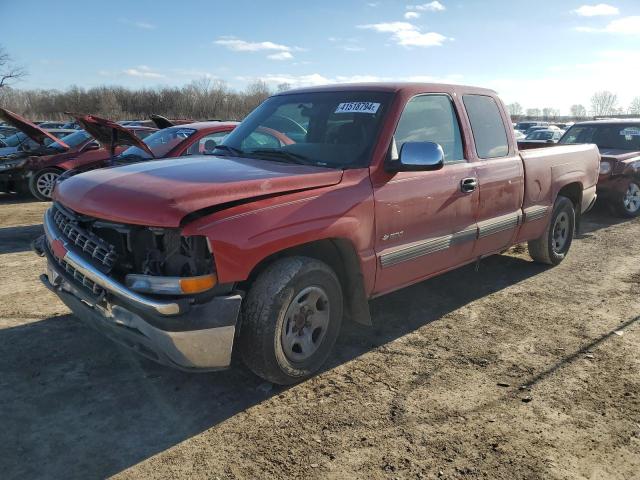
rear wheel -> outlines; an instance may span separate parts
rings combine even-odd
[[[241,329],[238,341],[240,353],[244,362],[253,372],[272,383],[281,384],[292,384],[307,378],[320,369],[328,357],[339,333],[343,311],[343,298],[340,282],[332,269],[322,262],[306,257],[291,257],[278,260],[265,269],[254,282],[244,302]]]
[[[573,203],[566,197],[562,196],[558,196],[554,206],[551,218],[549,223],[543,234],[540,238],[528,242],[529,255],[537,262],[552,265],[557,265],[564,259],[570,248],[575,231],[575,211]]]
[[[59,170],[51,168],[47,168],[37,172],[29,179],[29,189],[32,195],[37,199],[43,201],[50,201],[56,181],[62,172]]]
[[[614,214],[624,218],[633,218],[640,215],[640,185],[635,181],[630,181],[627,187],[626,191],[622,192],[614,197],[611,201]]]

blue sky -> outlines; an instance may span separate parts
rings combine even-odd
[[[108,84],[134,87],[184,84],[204,76],[224,80],[229,86],[240,89],[253,80],[262,79],[274,86],[284,82],[294,85],[365,80],[397,80],[440,81],[486,86],[496,89],[507,102],[519,101],[524,107],[554,107],[566,112],[572,103],[588,104],[593,91],[607,89],[616,92],[623,106],[640,94],[640,0],[614,0],[606,3],[565,0],[402,1],[398,0],[248,1],[185,0],[174,2],[144,0],[74,1],[0,0],[0,42],[31,74],[19,86],[23,88],[65,88],[73,84],[86,87]]]

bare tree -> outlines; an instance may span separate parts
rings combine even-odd
[[[587,116],[587,112],[585,107],[583,105],[579,104],[575,104],[570,107],[571,116],[579,118],[582,118]]]
[[[530,108],[526,110],[526,116],[531,117],[539,117],[541,114],[541,110],[538,108]]]
[[[508,113],[509,111],[510,116],[514,117],[519,116],[523,114],[523,107],[518,102],[514,102],[507,105]]]
[[[4,48],[0,45],[0,90],[18,81],[27,75],[27,72],[25,68],[15,63],[12,58]]]
[[[591,101],[591,111],[594,116],[605,116],[614,114],[617,110],[617,95],[609,91],[600,91],[593,94]]]
[[[543,117],[547,119],[552,119],[556,118],[559,114],[559,110],[550,107],[547,107],[543,108],[542,113]]]
[[[640,97],[635,97],[632,101],[628,109],[628,113],[634,115],[640,115]]]

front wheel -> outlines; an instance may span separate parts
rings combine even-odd
[[[43,201],[50,201],[51,199],[56,182],[62,171],[52,168],[48,168],[36,172],[29,180],[29,189],[32,195],[37,199]]]
[[[318,371],[327,359],[339,333],[343,312],[343,297],[340,282],[331,268],[321,261],[305,257],[290,257],[275,261],[258,276],[250,289],[243,305],[242,321],[238,342],[240,353],[245,364],[257,375],[273,383],[285,385],[302,381]]]
[[[552,265],[558,265],[566,256],[570,248],[575,232],[575,210],[572,201],[566,197],[562,196],[558,196],[554,206],[550,221],[542,236],[539,238],[528,242],[529,253],[535,262]]]
[[[634,218],[640,215],[640,185],[635,181],[631,181],[627,186],[626,191],[622,192],[611,199],[611,204],[614,214],[623,218]]]

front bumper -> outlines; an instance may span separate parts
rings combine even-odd
[[[40,277],[42,282],[64,302],[76,316],[115,341],[154,361],[183,370],[211,371],[229,367],[236,325],[242,299],[239,294],[214,297],[205,304],[193,304],[185,299],[175,302],[160,301],[140,295],[100,272],[108,281],[96,275],[92,266],[80,253],[74,251],[70,245],[63,243],[67,253],[61,258],[59,250],[55,255],[52,242],[65,242],[47,214],[45,220],[45,238],[34,246],[36,252],[47,258],[47,272]],[[97,296],[79,281],[77,275],[85,275],[85,272],[100,282],[104,294]],[[73,267],[71,274],[65,265]],[[162,308],[172,304],[172,308]]]

